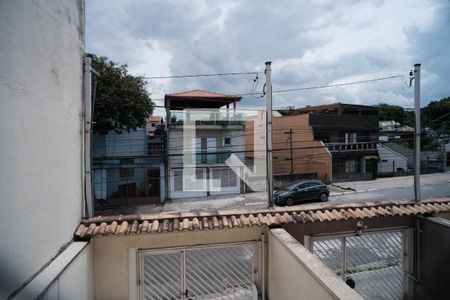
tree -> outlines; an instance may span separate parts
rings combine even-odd
[[[442,122],[450,122],[450,97],[446,97],[448,98],[443,98],[437,101],[431,101],[427,106],[422,109],[422,118],[424,127],[430,127],[436,130],[440,131],[442,127]]]
[[[138,128],[145,126],[148,118],[153,112],[154,108],[154,104],[151,100],[150,95],[145,88],[146,83],[143,77],[129,74],[126,64],[119,65],[111,61],[106,57],[98,57],[93,54],[88,54],[92,59],[92,67],[100,74],[94,78],[96,82],[94,115],[93,116],[94,124],[93,129],[95,133],[105,134],[113,130],[118,133],[134,131]]]
[[[379,119],[383,121],[386,120],[386,121],[393,120],[400,123],[404,123],[408,118],[409,117],[407,112],[403,109],[403,107],[395,105],[390,105],[385,103],[381,103],[378,105],[379,111]]]

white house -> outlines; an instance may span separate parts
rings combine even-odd
[[[236,173],[225,164],[225,160],[229,158],[232,153],[244,162],[245,142],[245,123],[242,115],[236,112],[236,103],[242,97],[197,90],[165,95],[165,105],[167,113],[168,127],[167,133],[168,175],[168,192],[169,198],[199,197],[219,194],[240,193],[241,183]],[[230,104],[234,106],[230,110]]]
[[[390,174],[395,173],[400,171],[404,171],[408,170],[408,157],[405,156],[396,151],[391,147],[384,144],[377,144],[377,148],[380,159],[378,163],[378,174]]]

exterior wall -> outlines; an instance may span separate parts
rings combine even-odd
[[[84,0],[29,1],[23,0],[5,0],[0,5],[0,81],[0,143],[2,147],[0,154],[0,177],[1,205],[0,218],[4,224],[0,228],[0,298],[5,298],[17,289],[55,255],[63,245],[72,239],[73,231],[79,223],[82,210],[82,163],[81,159],[82,143],[81,127],[84,38]]]
[[[119,134],[113,131],[105,135],[93,134],[93,157],[109,157],[132,156],[140,156],[147,155],[147,150],[148,138],[146,128],[137,128],[137,131],[126,132]]]
[[[294,174],[316,174],[316,177],[326,182],[331,182],[332,164],[332,159],[330,154],[324,145],[319,141],[314,140],[312,128],[309,125],[309,114],[278,117],[273,118],[273,167],[275,175]],[[291,166],[291,153],[290,148],[291,146],[289,130],[292,129],[292,154],[293,162]],[[247,136],[251,135],[249,131]]]
[[[215,149],[210,152],[220,152],[225,150],[229,150],[233,153],[244,163],[245,138],[244,136],[245,132],[243,126],[239,125],[228,125],[225,129],[221,126],[207,125],[205,127],[218,127],[209,129],[203,128],[196,129],[196,139],[207,138],[216,139]],[[177,198],[198,197],[203,197],[207,196],[207,187],[199,191],[175,191],[174,188],[174,170],[182,168],[183,164],[183,155],[184,151],[183,140],[183,128],[180,126],[172,126],[168,132],[168,152],[169,156],[168,158],[169,178],[168,182],[169,192],[169,197],[173,199]],[[197,163],[196,168],[201,170],[206,181],[208,169],[210,174],[215,169],[228,168],[225,163]],[[236,193],[240,193],[240,181],[237,177],[235,186],[226,187],[222,187],[220,191],[211,191],[210,194],[214,195]],[[230,146],[222,148],[220,144],[224,138],[230,138]],[[194,142],[198,144],[199,140]]]
[[[93,276],[94,272],[94,267],[93,248],[91,243],[80,253],[63,273],[53,282],[41,296],[43,300],[62,299],[71,299],[75,300],[82,299],[94,299],[94,280]]]
[[[100,199],[107,200],[110,205],[127,203],[145,204],[146,190],[148,193],[149,180],[147,171],[150,169],[160,169],[159,182],[160,180],[160,192],[158,196],[154,195],[150,198],[158,198],[163,202],[165,195],[164,168],[163,154],[163,141],[161,136],[156,136],[150,140],[148,133],[151,127],[149,125],[145,127],[139,128],[135,131],[119,133],[111,131],[106,134],[93,134],[93,158],[94,174],[93,178],[95,198]],[[127,201],[121,200],[125,197],[118,196],[119,190],[119,186],[128,184],[136,184],[136,195],[132,195]],[[160,144],[161,152],[159,156],[150,156],[148,148],[148,144]],[[133,169],[134,176],[121,177],[120,168]],[[133,159],[133,163],[126,165],[121,165],[121,158],[129,159]]]
[[[443,299],[448,292],[449,277],[448,274],[450,266],[450,258],[448,254],[450,251],[450,221],[442,218],[419,218],[418,225],[421,233],[418,240],[419,246],[417,262],[417,270],[419,270],[419,274],[417,274],[418,282],[412,282],[414,287],[414,299]]]
[[[378,163],[378,173],[391,173],[395,172],[400,168],[406,171],[408,168],[407,163],[408,165],[408,159],[405,157],[380,144],[377,144],[377,147],[380,159]]]
[[[208,230],[188,231],[173,233],[161,233],[144,235],[128,236],[109,236],[96,238],[93,240],[94,246],[95,268],[95,299],[127,299],[129,295],[129,252],[138,249],[152,249],[206,245],[237,242],[253,241],[261,238],[261,234],[267,231],[265,226],[255,227],[248,228],[215,230],[213,231]]]
[[[291,300],[298,299],[313,299],[317,300],[328,299],[362,299],[358,294],[349,287],[311,253],[291,236],[283,229],[273,229],[269,231],[268,258],[268,299],[274,300],[275,299]]]

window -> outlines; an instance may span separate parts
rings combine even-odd
[[[175,169],[177,170],[173,170],[173,177],[174,187],[174,191],[183,191],[183,170],[181,169]]]
[[[121,167],[119,170],[119,175],[121,178],[128,177],[134,177],[134,168],[127,168]],[[124,159],[120,159],[120,165],[134,165],[134,159],[132,158],[128,158]]]
[[[196,155],[196,162],[199,163],[217,163],[218,161],[218,154],[216,154],[217,148],[216,150],[216,145],[217,139],[215,138],[203,137],[199,139],[196,139],[196,143],[195,147],[196,151],[195,157]]]
[[[148,154],[152,156],[160,156],[162,153],[162,149],[161,144],[148,143]]]
[[[124,178],[125,177],[134,177],[134,169],[132,168],[121,168],[119,172],[120,173],[120,177]]]
[[[237,179],[236,175],[233,170],[229,169],[222,169],[220,170],[220,174],[221,184],[222,188],[231,187],[235,187],[237,184]]]
[[[357,141],[357,136],[356,132],[351,132],[349,133],[345,133],[345,143],[356,143]]]
[[[231,143],[231,138],[230,137],[226,137],[225,139],[224,137],[224,145],[230,145]]]

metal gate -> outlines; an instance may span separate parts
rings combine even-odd
[[[359,236],[353,235],[347,235],[320,237],[312,237],[311,242],[311,252],[317,256],[320,260],[351,286],[365,299],[403,299],[405,294],[405,282],[406,268],[404,256],[406,255],[406,245],[405,241],[406,235],[403,231],[386,231],[388,232],[366,233]]]
[[[247,244],[215,246],[210,247],[155,251],[143,250],[138,252],[138,258],[140,269],[139,299],[193,299],[257,299],[257,293],[254,283],[256,270],[255,247],[254,243]]]

